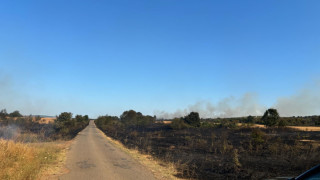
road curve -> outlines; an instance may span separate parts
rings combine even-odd
[[[151,180],[155,179],[152,173],[144,168],[143,166],[133,159],[127,154],[119,149],[109,142],[97,128],[92,120],[89,124],[84,130],[79,133],[72,144],[68,153],[67,154],[66,166],[70,172],[58,178],[64,180],[109,180],[137,180],[142,179]]]

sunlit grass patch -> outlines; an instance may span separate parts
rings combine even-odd
[[[56,163],[58,155],[61,150],[58,146],[48,143],[27,144],[16,142],[9,140],[4,140],[0,139],[0,179],[7,180],[5,179],[16,180],[22,180],[37,179],[38,176],[42,169],[46,167],[51,164]]]

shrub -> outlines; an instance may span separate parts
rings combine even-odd
[[[170,125],[171,128],[174,129],[183,129],[189,127],[190,127],[190,126],[186,124],[184,120],[181,118],[175,118]]]
[[[255,122],[255,118],[253,116],[249,115],[246,120],[248,122],[246,123],[254,124]]]
[[[223,119],[221,121],[220,127],[231,128],[232,129],[237,128],[237,125],[238,121],[237,120]]]
[[[193,127],[200,127],[200,120],[199,113],[195,112],[191,112],[191,113],[183,118],[184,122],[189,125]]]
[[[264,142],[265,133],[259,129],[253,129],[251,135],[251,137],[253,141],[255,144],[259,144]]]
[[[280,119],[280,122],[279,120],[278,125],[279,129],[280,127],[284,127],[287,126],[287,121],[284,119]]]
[[[271,108],[267,110],[266,111],[261,119],[264,124],[268,127],[273,127],[277,125],[278,125],[279,121],[278,123],[280,117],[276,109],[273,109]]]

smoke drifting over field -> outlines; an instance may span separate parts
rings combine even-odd
[[[0,109],[7,108],[8,111],[19,110],[24,114],[44,114],[49,115],[58,113],[70,108],[73,107],[73,111],[77,110],[80,115],[82,111],[100,111],[102,112],[106,109],[96,109],[96,107],[90,107],[83,105],[86,103],[79,103],[74,100],[69,100],[65,98],[54,101],[48,95],[48,98],[32,97],[28,96],[27,92],[25,92],[23,87],[19,86],[11,77],[0,72]],[[240,97],[235,97],[231,96],[223,99],[217,102],[214,102],[203,100],[190,105],[183,109],[179,109],[173,112],[159,111],[155,111],[154,114],[159,118],[171,118],[184,116],[193,111],[199,112],[201,117],[205,118],[216,117],[235,117],[253,115],[262,115],[268,107],[259,101],[259,95],[256,93],[247,93]],[[292,95],[277,98],[271,107],[276,108],[279,112],[281,116],[293,116],[316,115],[320,115],[320,79],[318,81],[308,85]],[[90,114],[91,112],[84,112]]]
[[[5,126],[1,126],[0,129],[0,140],[1,138],[5,139],[9,139],[13,140],[17,138],[20,134],[20,128],[16,125],[12,124],[12,125]]]
[[[0,72],[0,110],[4,108],[5,108],[9,111],[11,111],[18,110],[24,114],[30,114],[35,113],[35,114],[43,112],[45,113],[50,111],[50,107],[47,106],[46,100],[42,98],[30,97],[28,93],[26,92],[26,88],[22,85],[17,83],[11,76],[4,74]],[[42,87],[37,87],[40,88]]]
[[[318,81],[313,84],[309,85],[293,95],[288,97],[284,97],[278,98],[277,102],[275,103],[274,107],[279,110],[281,116],[291,116],[312,115],[319,115],[320,113],[320,81]]]
[[[245,116],[249,114],[254,115],[261,115],[266,108],[258,102],[257,95],[253,93],[246,93],[240,98],[230,97],[222,100],[215,104],[208,101],[199,101],[192,105],[190,105],[186,108],[182,110],[178,110],[173,113],[169,113],[162,111],[155,112],[158,118],[171,118],[184,116],[193,111],[199,113],[202,118],[219,117],[226,117]]]
[[[232,96],[228,98],[223,99],[217,103],[213,103],[208,101],[199,101],[194,104],[190,105],[186,108],[182,110],[180,109],[172,113],[167,112],[163,111],[155,111],[155,115],[159,118],[169,119],[177,117],[182,117],[193,111],[198,112],[202,118],[223,117],[238,117],[251,115],[256,116],[261,116],[265,111],[268,107],[259,102],[258,94],[253,93],[245,93],[241,98],[236,98]],[[316,115],[320,115],[320,80],[304,88],[291,96],[278,98],[272,107],[277,109],[281,116],[297,116]]]

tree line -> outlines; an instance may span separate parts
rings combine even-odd
[[[264,125],[267,127],[277,127],[282,128],[288,126],[302,126],[300,125],[309,126],[320,126],[320,116],[294,117],[280,117],[280,116],[276,108],[268,108],[262,116],[251,116],[235,118],[217,118],[201,119],[198,112],[191,112],[187,115],[183,117],[171,119],[170,127],[174,129],[194,128],[207,127],[219,127],[236,128],[239,122],[247,125],[260,124]],[[116,116],[99,116],[95,122],[99,126],[109,126],[113,125],[122,126],[131,126],[142,127],[150,125],[156,122],[156,116],[143,115],[142,113],[132,110],[123,112],[120,116],[120,118]]]
[[[7,117],[22,117],[22,116],[18,110],[16,110],[10,113],[9,112],[8,114],[6,109],[2,109],[0,112],[0,119],[5,119]]]
[[[81,116],[83,115],[75,115],[74,119],[72,112],[63,112],[57,116],[54,122],[45,124],[40,123],[41,117],[39,116],[31,116],[33,115],[25,116],[21,115],[19,111],[14,111],[11,113],[9,113],[4,109],[0,111],[0,127],[2,127],[0,130],[0,138],[6,133],[3,131],[8,131],[9,129],[5,127],[15,127],[25,133],[32,133],[37,135],[41,141],[45,141],[59,139],[70,139],[76,136],[78,132],[85,128],[89,123],[89,116],[87,115]]]

